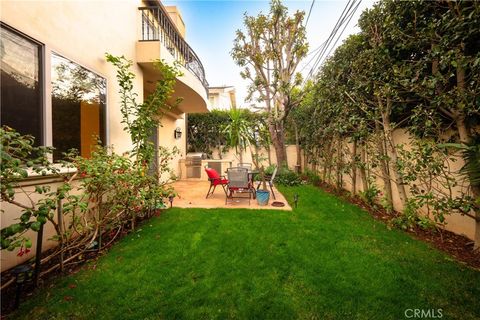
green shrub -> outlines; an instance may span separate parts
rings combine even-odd
[[[320,185],[321,181],[321,179],[317,172],[313,171],[314,170],[305,169],[302,175],[302,180],[306,181],[311,184],[316,186]]]
[[[419,209],[418,204],[413,200],[409,200],[406,204],[405,208],[397,217],[392,220],[392,224],[396,227],[404,230],[413,229],[416,225],[425,230],[432,229],[435,225],[435,223],[425,215],[420,215],[418,211]]]
[[[265,168],[265,175],[270,176],[272,175],[276,167],[277,166],[272,164]]]
[[[7,202],[19,208],[22,214],[19,218],[9,225],[2,221],[2,227],[0,231],[0,250],[7,249],[11,251],[20,246],[19,256],[29,251],[32,244],[31,240],[24,235],[30,230],[37,232],[43,224],[52,219],[53,215],[60,192],[51,192],[49,185],[37,185],[33,191],[23,189],[20,184],[29,174],[34,172],[39,175],[56,174],[58,170],[48,162],[48,156],[52,154],[53,149],[48,147],[37,147],[34,143],[34,137],[29,135],[22,135],[6,125],[0,128],[0,135],[1,145],[0,152],[1,156],[0,165],[1,180],[0,187],[0,192],[2,204],[0,211],[2,218],[4,213],[3,204]],[[35,195],[45,195],[41,200],[35,201]],[[27,199],[23,204],[17,199],[23,197]]]
[[[293,171],[288,169],[289,168],[284,167],[279,169],[275,178],[275,183],[282,185],[289,186],[297,186],[303,183],[302,179],[301,178],[298,174]]]
[[[375,205],[376,203],[377,198],[380,193],[380,192],[374,184],[371,184],[369,188],[367,190],[359,192],[361,198],[370,205]]]

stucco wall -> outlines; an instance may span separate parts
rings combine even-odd
[[[140,2],[130,1],[111,2],[107,1],[52,1],[47,3],[43,1],[1,1],[1,21],[44,45],[45,78],[46,93],[44,126],[46,135],[46,145],[52,145],[50,65],[52,51],[81,65],[86,68],[107,79],[107,101],[106,124],[107,139],[106,143],[114,145],[115,151],[120,153],[130,149],[131,142],[128,134],[124,131],[121,123],[120,102],[114,67],[105,61],[105,52],[117,55],[123,55],[132,60],[135,56],[135,44],[138,38],[140,22],[137,8]],[[36,243],[36,233],[28,231],[27,235],[33,240],[32,251],[27,255],[18,258],[15,252],[2,251],[1,264],[2,271],[9,268],[30,258],[34,255]],[[12,224],[19,216],[21,211],[16,207],[2,202],[1,227]],[[134,64],[131,71],[135,73],[134,87],[140,102],[143,98],[143,77],[140,68]],[[56,242],[46,240],[55,234],[51,224],[46,224],[44,235],[44,250],[51,248]],[[28,200],[18,192],[18,201],[23,202]],[[44,180],[34,180],[27,184],[49,182]],[[54,190],[58,187],[57,183],[47,184]],[[118,21],[122,21],[123,28],[118,28]],[[27,191],[35,187],[28,186]]]
[[[185,119],[176,119],[166,115],[162,119],[161,123],[162,125],[158,131],[159,136],[158,137],[159,145],[167,148],[171,151],[175,147],[178,149],[179,153],[172,158],[171,163],[171,168],[176,176],[180,175],[179,170],[179,160],[185,157],[186,151],[186,138]],[[178,126],[182,133],[181,139],[175,139],[174,135],[174,131]],[[166,174],[161,177],[164,181],[170,177]]]

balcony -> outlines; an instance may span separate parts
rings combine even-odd
[[[176,62],[180,64],[183,75],[177,79],[177,83],[175,89],[176,95],[184,99],[178,108],[180,113],[201,112],[207,112],[208,87],[208,83],[205,76],[204,68],[199,58],[193,50],[183,38],[175,25],[170,18],[165,8],[161,5],[154,6],[140,7],[139,9],[141,16],[141,34],[140,39],[137,43],[137,63],[141,66],[144,71],[144,85],[146,93],[153,89],[155,83],[160,76],[153,66],[153,61],[161,59],[169,63]]]

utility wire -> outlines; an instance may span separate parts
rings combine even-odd
[[[312,75],[318,62],[321,58],[326,50],[325,50],[329,45],[331,41],[331,40],[336,33],[346,11],[351,1],[352,0],[349,0],[346,5],[341,14],[330,34],[326,41],[325,42],[326,44],[318,54],[315,62],[313,67],[310,70],[305,80],[305,81],[309,79]]]
[[[311,78],[315,74],[325,57],[325,55],[327,51],[331,46],[331,44],[333,40],[337,34],[339,29],[344,25],[347,18],[356,2],[356,0],[352,0],[354,1],[349,1],[345,7],[333,30],[332,31],[331,35],[328,39],[328,44],[324,48],[321,53],[316,60],[314,65],[310,71],[308,77]]]
[[[340,34],[337,38],[337,39],[333,45],[330,49],[329,51],[320,65],[328,58],[330,54],[333,50],[335,47],[335,46],[343,34],[346,28],[350,22],[353,17],[353,16],[357,10],[361,2],[361,0],[360,1],[354,9],[354,10],[350,15],[348,19],[349,19],[342,30]]]
[[[305,27],[306,27],[309,21],[310,16],[312,11],[313,5],[314,7],[315,0],[313,0],[309,10],[309,12],[307,16],[306,22],[305,23]]]
[[[316,59],[321,49],[326,45],[326,41],[324,41],[320,46],[310,52],[306,57],[308,57],[314,53],[316,54],[311,57],[311,59],[298,71],[301,72],[311,64],[314,59]]]
[[[320,59],[315,67],[315,72],[311,74],[313,75],[312,76],[319,70],[321,65],[322,65],[332,52],[335,48],[336,45],[340,39],[344,32],[346,28],[349,24],[361,3],[361,0],[360,0],[356,6],[355,6],[351,12],[347,12],[342,23],[344,23],[344,27],[340,33],[337,37],[334,43],[330,48],[329,52]],[[356,4],[352,3],[352,6]],[[341,26],[340,24],[339,29]],[[338,33],[338,28],[337,31]]]
[[[319,68],[325,60],[330,54],[333,50],[350,22],[362,1],[363,0],[356,1],[358,0],[349,0],[346,5],[332,31],[330,35],[326,41],[326,45],[322,47],[322,50],[315,55],[317,58],[313,66],[310,70],[305,80],[305,82],[313,76],[317,72]],[[344,27],[336,39],[333,43],[333,46],[330,45],[335,37],[342,26]],[[328,50],[328,54],[325,54],[327,51]]]

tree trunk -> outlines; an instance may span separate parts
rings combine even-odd
[[[259,154],[258,149],[258,148],[255,144],[255,146],[250,145],[250,154],[254,168],[257,170],[259,170],[261,166],[261,164],[258,158],[260,158],[255,156]]]
[[[270,146],[267,146],[266,148],[268,160],[269,167],[270,166],[272,165],[271,154],[271,150]]]
[[[357,163],[356,159],[357,151],[357,140],[355,140],[353,141],[352,152],[352,192],[354,196],[356,194],[356,190],[357,172]]]
[[[439,73],[439,62],[438,58],[434,58],[432,62],[432,75],[435,76],[441,76]],[[437,81],[435,88],[437,95],[438,95],[441,93],[442,89],[440,85],[440,80],[438,83]],[[436,45],[433,42],[431,45],[431,49],[432,51],[434,50]]]
[[[366,164],[366,146],[364,142],[362,142],[361,149],[361,160],[360,158],[361,163],[360,170],[360,174],[362,182],[362,186],[363,192],[367,191],[369,187],[368,184],[368,182],[366,170],[365,168]]]
[[[462,111],[462,107],[457,108],[458,111],[454,113],[454,119],[456,123],[458,132],[459,134],[460,142],[467,144],[471,141],[471,136],[469,130],[465,122],[466,115]],[[457,63],[456,75],[457,79],[457,88],[459,93],[463,93],[465,89],[465,71],[460,60]]]
[[[469,129],[465,121],[465,116],[459,114],[455,120],[459,136],[459,139],[461,143],[467,144],[471,142],[471,134]],[[476,218],[475,223],[474,246],[474,250],[480,250],[480,209],[474,209]],[[480,188],[476,186],[470,185],[471,187],[472,194],[475,199],[480,199]]]
[[[462,143],[466,144],[470,143],[471,139],[471,136],[468,128],[465,122],[465,116],[461,115],[459,115],[453,120],[455,120],[459,136],[459,141]]]
[[[271,122],[269,126],[269,131],[272,139],[272,143],[275,149],[277,164],[280,167],[288,165],[287,161],[287,157],[285,143],[285,137],[283,125],[282,123],[277,123]]]
[[[395,179],[394,179],[397,189],[403,210],[408,199],[405,187],[405,184],[397,166],[398,158],[396,147],[393,137],[393,130],[391,126],[390,120],[390,116],[387,112],[382,112],[382,119],[384,131],[384,134],[390,154],[391,159],[393,163],[392,167]],[[391,111],[391,101],[387,96],[387,109]]]
[[[301,151],[299,141],[298,128],[296,123],[294,122],[295,137],[296,151],[296,163],[298,172],[296,173],[301,173],[302,171],[302,170]]]
[[[333,137],[329,144],[324,158],[325,160],[325,180],[328,184],[332,185],[331,173],[333,164],[334,146],[334,141]]]
[[[385,138],[384,133],[381,129],[379,123],[375,122],[376,131],[378,136],[377,141],[377,146],[379,154],[380,170],[381,168],[382,179],[384,183],[385,194],[387,201],[388,206],[393,209],[393,202],[392,189],[389,170],[388,167],[388,163],[386,159],[387,156],[384,142]]]
[[[475,211],[475,225],[474,244],[474,250],[479,250],[480,252],[480,211],[477,206],[477,208],[473,211]],[[471,186],[472,193],[474,198],[477,199],[477,204],[480,197],[480,187],[476,186]]]
[[[240,147],[239,150],[239,162],[242,163],[243,163],[243,148]]]
[[[337,189],[342,189],[343,185],[343,154],[342,150],[343,146],[341,137],[338,138],[337,155],[336,174],[337,178],[336,180]]]
[[[389,148],[390,153],[390,157],[392,161],[393,165],[392,167],[394,175],[394,179],[397,189],[402,206],[404,208],[408,198],[405,187],[405,184],[397,166],[398,156],[391,131],[386,137]]]
[[[323,182],[327,182],[327,162],[325,161],[324,160],[322,174],[322,178]],[[317,170],[316,167],[315,170]]]
[[[217,145],[219,159],[223,159],[222,152],[222,145],[220,144]],[[212,155],[213,157],[213,154]]]
[[[476,218],[475,225],[474,244],[474,250],[480,250],[480,211],[477,210],[475,213]]]
[[[303,167],[306,168],[308,168],[308,159],[306,150],[304,148],[303,153],[303,157],[304,163]]]

